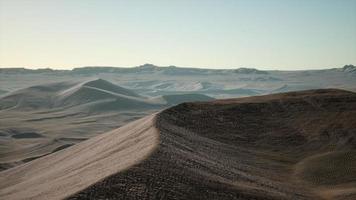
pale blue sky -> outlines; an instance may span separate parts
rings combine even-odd
[[[115,66],[128,67],[148,63],[164,66],[171,65],[187,67],[223,68],[254,67],[261,69],[280,69],[284,70],[341,67],[346,64],[356,64],[356,0],[213,0],[185,0],[173,1],[157,0],[145,1],[130,0],[124,1],[110,0],[0,0],[0,67],[69,68],[84,66]]]

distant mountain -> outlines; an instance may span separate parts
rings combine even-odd
[[[80,74],[103,73],[160,73],[166,75],[202,75],[219,74],[230,73],[232,72],[240,74],[268,74],[268,72],[266,71],[259,70],[252,68],[226,69],[211,69],[197,68],[177,67],[175,66],[161,67],[151,64],[146,64],[131,68],[109,67],[88,67],[76,68],[72,70],[73,73]]]
[[[268,72],[266,71],[258,70],[254,68],[240,68],[233,71],[238,74],[268,74]]]
[[[54,70],[49,68],[43,69],[37,69],[15,68],[0,68],[0,73],[9,74],[21,74],[52,73],[58,73],[81,74],[89,74],[112,73],[154,73],[158,72],[167,75],[184,75],[188,74],[192,75],[217,74],[233,72],[241,74],[269,74],[265,71],[263,71],[252,68],[227,69],[214,69],[194,68],[180,67],[172,66],[162,67],[151,64],[145,64],[140,66],[132,67],[120,67],[98,66],[90,66],[75,68],[72,70]]]
[[[158,73],[166,75],[213,75],[233,73],[240,74],[248,74],[267,75],[272,71],[266,70],[259,70],[254,68],[250,68],[226,69],[218,69],[196,68],[187,67],[167,66],[157,66],[149,63],[134,67],[124,67],[102,66],[88,66],[76,68],[72,70],[56,70],[48,68],[42,69],[11,68],[0,68],[0,74],[26,74],[49,73],[79,74],[85,75],[107,73]],[[341,69],[346,72],[355,72],[355,66],[351,65],[346,65]],[[325,71],[324,69],[320,71]]]
[[[128,68],[114,67],[88,67],[74,68],[71,73],[78,74],[89,74],[110,73],[144,73],[142,74],[151,73],[161,73],[167,75],[173,75],[194,74],[205,74],[211,72],[218,72],[222,70],[213,69],[209,69],[189,68],[183,68],[174,66],[162,67],[156,66],[152,64],[146,64],[135,67]]]
[[[346,65],[341,69],[345,72],[348,73],[356,74],[356,66],[350,65]]]
[[[65,72],[70,70],[56,70],[48,68],[42,69],[36,69],[18,68],[0,68],[0,73],[7,74],[29,74],[46,73],[52,73]]]

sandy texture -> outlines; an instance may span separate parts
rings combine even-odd
[[[0,98],[0,171],[36,159],[100,134],[117,128],[130,122],[151,114],[171,105],[189,101],[201,101],[213,99],[205,95],[191,94],[168,95],[160,97],[151,98],[142,96],[132,91],[101,79],[91,79],[81,82],[67,81],[33,86],[16,91]]]
[[[160,143],[158,148],[149,158],[125,171],[113,175],[68,198],[72,200],[89,199],[172,199],[180,200],[187,199],[216,199],[223,200],[238,199],[250,200],[283,199],[287,200],[348,199],[355,199],[356,177],[355,163],[356,135],[356,93],[338,90],[312,90],[306,91],[238,99],[220,100],[202,103],[185,103],[165,110],[158,115],[157,123],[160,133]]]
[[[38,200],[43,199],[48,200],[62,199],[84,189],[108,176],[122,171],[143,160],[153,152],[157,146],[159,138],[156,128],[154,126],[154,115],[138,120],[118,129],[102,134],[76,145],[14,168],[4,171],[0,173],[0,199],[34,199]]]

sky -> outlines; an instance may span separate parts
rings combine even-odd
[[[222,68],[254,67],[260,69],[277,69],[281,70],[314,69],[341,67],[347,64],[356,64],[356,0],[176,0],[128,0],[124,1],[118,0],[0,0],[0,67],[12,67],[68,69],[84,66],[107,66],[130,67],[150,63],[161,66],[173,65],[183,67]]]

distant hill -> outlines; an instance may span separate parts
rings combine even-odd
[[[57,73],[69,71],[70,70],[56,70],[48,68],[42,69],[36,69],[18,68],[0,68],[0,73],[7,74],[29,74],[46,73]]]
[[[342,68],[344,72],[349,73],[356,74],[356,66],[350,65],[346,65]]]
[[[149,63],[138,66],[132,67],[125,67],[103,66],[92,66],[78,67],[71,70],[60,70],[48,68],[40,69],[14,68],[0,68],[0,74],[39,74],[43,73],[52,74],[77,74],[88,75],[92,74],[113,73],[136,73],[140,74],[141,73],[145,74],[150,73],[157,73],[165,75],[215,75],[232,73],[241,74],[250,74],[265,75],[269,74],[275,71],[269,70],[260,70],[253,68],[248,68],[244,67],[235,69],[219,69],[197,68],[188,67],[166,66],[157,66]],[[336,68],[346,72],[355,72],[355,66],[351,65],[346,65],[342,68]],[[329,69],[324,69],[322,70],[312,70],[315,71],[324,71]],[[335,68],[332,68],[328,70],[334,70]]]
[[[240,68],[233,71],[238,74],[268,74],[268,72],[266,71],[258,70],[254,68]]]
[[[177,67],[175,66],[161,67],[151,64],[146,64],[135,67],[128,68],[116,67],[88,67],[74,68],[71,73],[78,74],[89,74],[110,73],[130,73],[128,74],[135,73],[141,74],[154,73],[159,73],[167,75],[176,75],[193,74],[197,75],[200,74],[204,74],[216,72],[220,72],[222,70],[212,69],[190,68]]]

